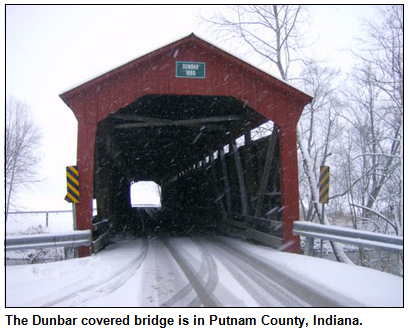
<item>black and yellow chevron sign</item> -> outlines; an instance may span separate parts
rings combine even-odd
[[[319,202],[323,204],[328,203],[329,195],[330,175],[330,170],[328,166],[321,166],[320,168],[319,189]]]
[[[79,186],[79,182],[78,171],[77,166],[67,166],[66,168],[67,184],[67,194],[65,199],[70,203],[78,203],[80,199]]]

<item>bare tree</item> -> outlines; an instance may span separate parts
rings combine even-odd
[[[298,137],[304,140],[304,150],[307,150],[312,162],[308,163],[312,166],[316,181],[318,178],[317,174],[320,166],[326,164],[327,159],[332,155],[334,144],[334,140],[339,134],[339,130],[337,126],[337,117],[342,107],[342,103],[339,98],[338,89],[336,82],[339,77],[339,71],[330,68],[314,61],[305,61],[305,67],[296,83],[310,93],[314,98],[312,102],[306,106],[298,126]],[[299,168],[300,173],[301,193],[301,205],[304,219],[310,221],[319,215],[314,204],[314,199],[309,186],[310,181],[307,175],[306,160],[302,159]]]
[[[306,13],[304,5],[234,5],[225,7],[226,9],[222,14],[218,14],[211,18],[202,18],[209,23],[219,36],[225,40],[236,39],[240,42],[244,41],[246,46],[253,52],[259,55],[263,61],[268,61],[276,67],[282,79],[288,80],[290,66],[293,61],[297,60],[297,56],[303,47],[304,35],[298,28],[302,16]]]
[[[346,123],[347,132],[346,136],[348,140],[343,149],[342,163],[343,171],[342,187],[344,191],[342,195],[347,195],[353,222],[355,228],[362,228],[382,233],[399,235],[403,235],[403,223],[402,219],[403,205],[402,168],[403,164],[402,137],[403,111],[403,10],[402,6],[380,6],[381,19],[377,22],[365,22],[366,37],[360,40],[359,49],[355,52],[358,62],[353,71],[350,88],[347,93],[347,104],[342,114],[343,119]],[[361,263],[368,265],[370,261],[364,250],[360,249]],[[388,256],[382,266],[385,270],[390,265]],[[402,267],[402,255],[399,262]]]
[[[355,178],[360,180],[355,186],[357,198],[353,206],[359,207],[360,215],[368,220],[372,216],[380,218],[379,214],[385,214],[391,220],[382,230],[385,234],[390,228],[396,235],[402,235],[402,150],[403,94],[403,6],[392,5],[381,9],[382,20],[381,24],[369,22],[365,23],[368,36],[361,46],[358,56],[360,63],[354,71],[354,89],[349,93],[350,103],[349,108],[348,121],[354,131],[355,143],[352,154],[355,171],[359,173]]]
[[[332,153],[331,151],[334,146],[334,140],[338,136],[339,132],[336,121],[341,105],[337,97],[337,93],[333,84],[336,72],[330,69],[319,66],[315,64],[310,66],[307,70],[306,85],[314,94],[314,102],[305,108],[305,118],[302,118],[298,126],[298,143],[301,155],[300,164],[300,183],[303,183],[301,204],[306,220],[312,220],[316,215],[320,223],[327,225],[331,224],[328,216],[323,217],[322,206],[319,202],[318,181],[319,178],[318,173],[320,165],[325,165],[328,158]],[[354,264],[344,251],[342,244],[330,241],[330,245],[337,260],[349,264]]]
[[[14,98],[9,97],[6,104],[5,144],[5,148],[6,202],[6,222],[7,220],[7,215],[11,208],[16,206],[16,195],[21,186],[31,184],[38,181],[37,166],[40,161],[38,153],[41,137],[40,129],[36,126],[31,117],[31,112],[27,105]]]

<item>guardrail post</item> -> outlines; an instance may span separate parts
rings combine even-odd
[[[64,250],[64,254],[65,260],[74,259],[75,257],[75,248],[69,247],[65,247]]]
[[[72,207],[73,219],[73,230],[76,230],[77,229],[76,220],[76,208],[75,203],[72,203]]]
[[[304,255],[313,256],[314,254],[314,239],[311,237],[306,237],[305,242],[304,251]]]
[[[322,207],[322,225],[326,224],[325,223],[325,216],[324,218],[325,214],[325,205],[323,202]],[[323,256],[323,239],[320,239],[320,258],[324,257]]]

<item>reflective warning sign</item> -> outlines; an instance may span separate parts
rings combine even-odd
[[[79,184],[79,178],[77,166],[67,166],[66,168],[67,184],[67,194],[65,199],[70,203],[78,203],[80,199]]]

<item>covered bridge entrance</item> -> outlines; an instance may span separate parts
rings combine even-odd
[[[77,161],[80,185],[80,201],[76,206],[76,220],[77,230],[93,229],[93,223],[108,219],[111,232],[131,228],[137,234],[161,230],[187,232],[194,226],[211,227],[216,229],[245,234],[250,238],[270,241],[276,246],[283,246],[286,251],[299,252],[299,238],[292,235],[293,221],[299,218],[299,205],[296,126],[305,105],[310,102],[311,97],[191,34],[184,38],[126,64],[62,94],[61,98],[73,111],[78,121],[78,138]],[[161,188],[162,209],[153,220],[146,220],[130,206],[130,184],[138,181],[155,181]],[[253,130],[269,120],[273,121],[273,130],[265,137],[256,137]],[[97,216],[93,219],[92,208],[93,199],[97,199]],[[91,248],[81,248],[80,255],[85,256],[91,253]]]

